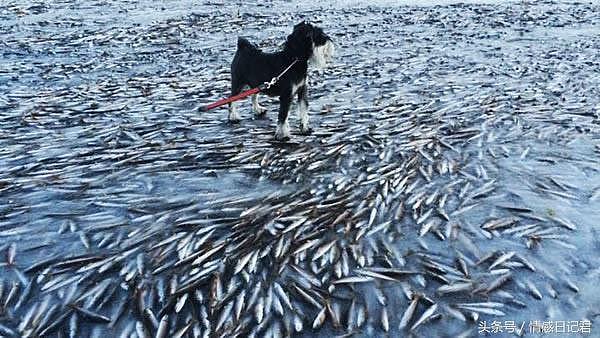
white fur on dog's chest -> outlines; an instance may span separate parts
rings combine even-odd
[[[300,81],[300,82],[292,84],[292,96],[296,94],[299,88],[303,87],[302,86],[306,85],[307,78],[305,76],[305,78]]]

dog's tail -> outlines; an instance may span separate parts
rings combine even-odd
[[[255,46],[249,41],[245,38],[241,37],[238,37],[237,46],[238,49],[240,50],[244,49],[255,50],[258,48]]]

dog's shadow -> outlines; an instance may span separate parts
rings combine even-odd
[[[273,137],[271,140],[268,140],[272,147],[276,148],[291,149],[296,149],[301,147],[303,143],[294,140],[293,138],[288,140],[278,140]]]
[[[268,143],[271,147],[276,148],[294,149],[300,147],[306,143],[311,143],[304,139],[305,135],[292,133],[292,138],[285,140],[279,140],[274,137],[273,130],[276,122],[268,116],[251,116],[237,122],[223,121],[221,126],[230,132],[233,137],[238,138],[245,139],[244,142],[249,142]]]

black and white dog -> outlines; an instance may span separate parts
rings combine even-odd
[[[237,51],[231,65],[232,89],[232,96],[238,94],[247,86],[254,88],[266,82],[277,76],[292,64],[291,68],[281,77],[277,83],[262,92],[270,96],[278,96],[280,103],[276,133],[275,138],[279,140],[289,139],[288,113],[294,96],[297,95],[298,101],[298,111],[300,119],[300,129],[302,133],[307,134],[311,132],[309,125],[307,89],[307,71],[309,63],[321,68],[333,57],[334,47],[331,38],[324,33],[322,29],[309,23],[302,22],[294,26],[293,32],[287,37],[283,50],[272,53],[264,53],[247,40],[243,38],[238,38]],[[263,116],[267,110],[258,104],[258,94],[252,96],[252,104],[253,110],[257,115]],[[236,108],[235,101],[229,105],[229,122],[237,122],[241,119]]]

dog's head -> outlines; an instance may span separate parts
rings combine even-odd
[[[306,58],[312,64],[320,68],[325,67],[327,63],[333,58],[334,50],[334,45],[330,37],[324,33],[322,29],[304,21],[294,26],[293,32],[288,36],[286,44],[292,49],[299,53],[301,57]]]

